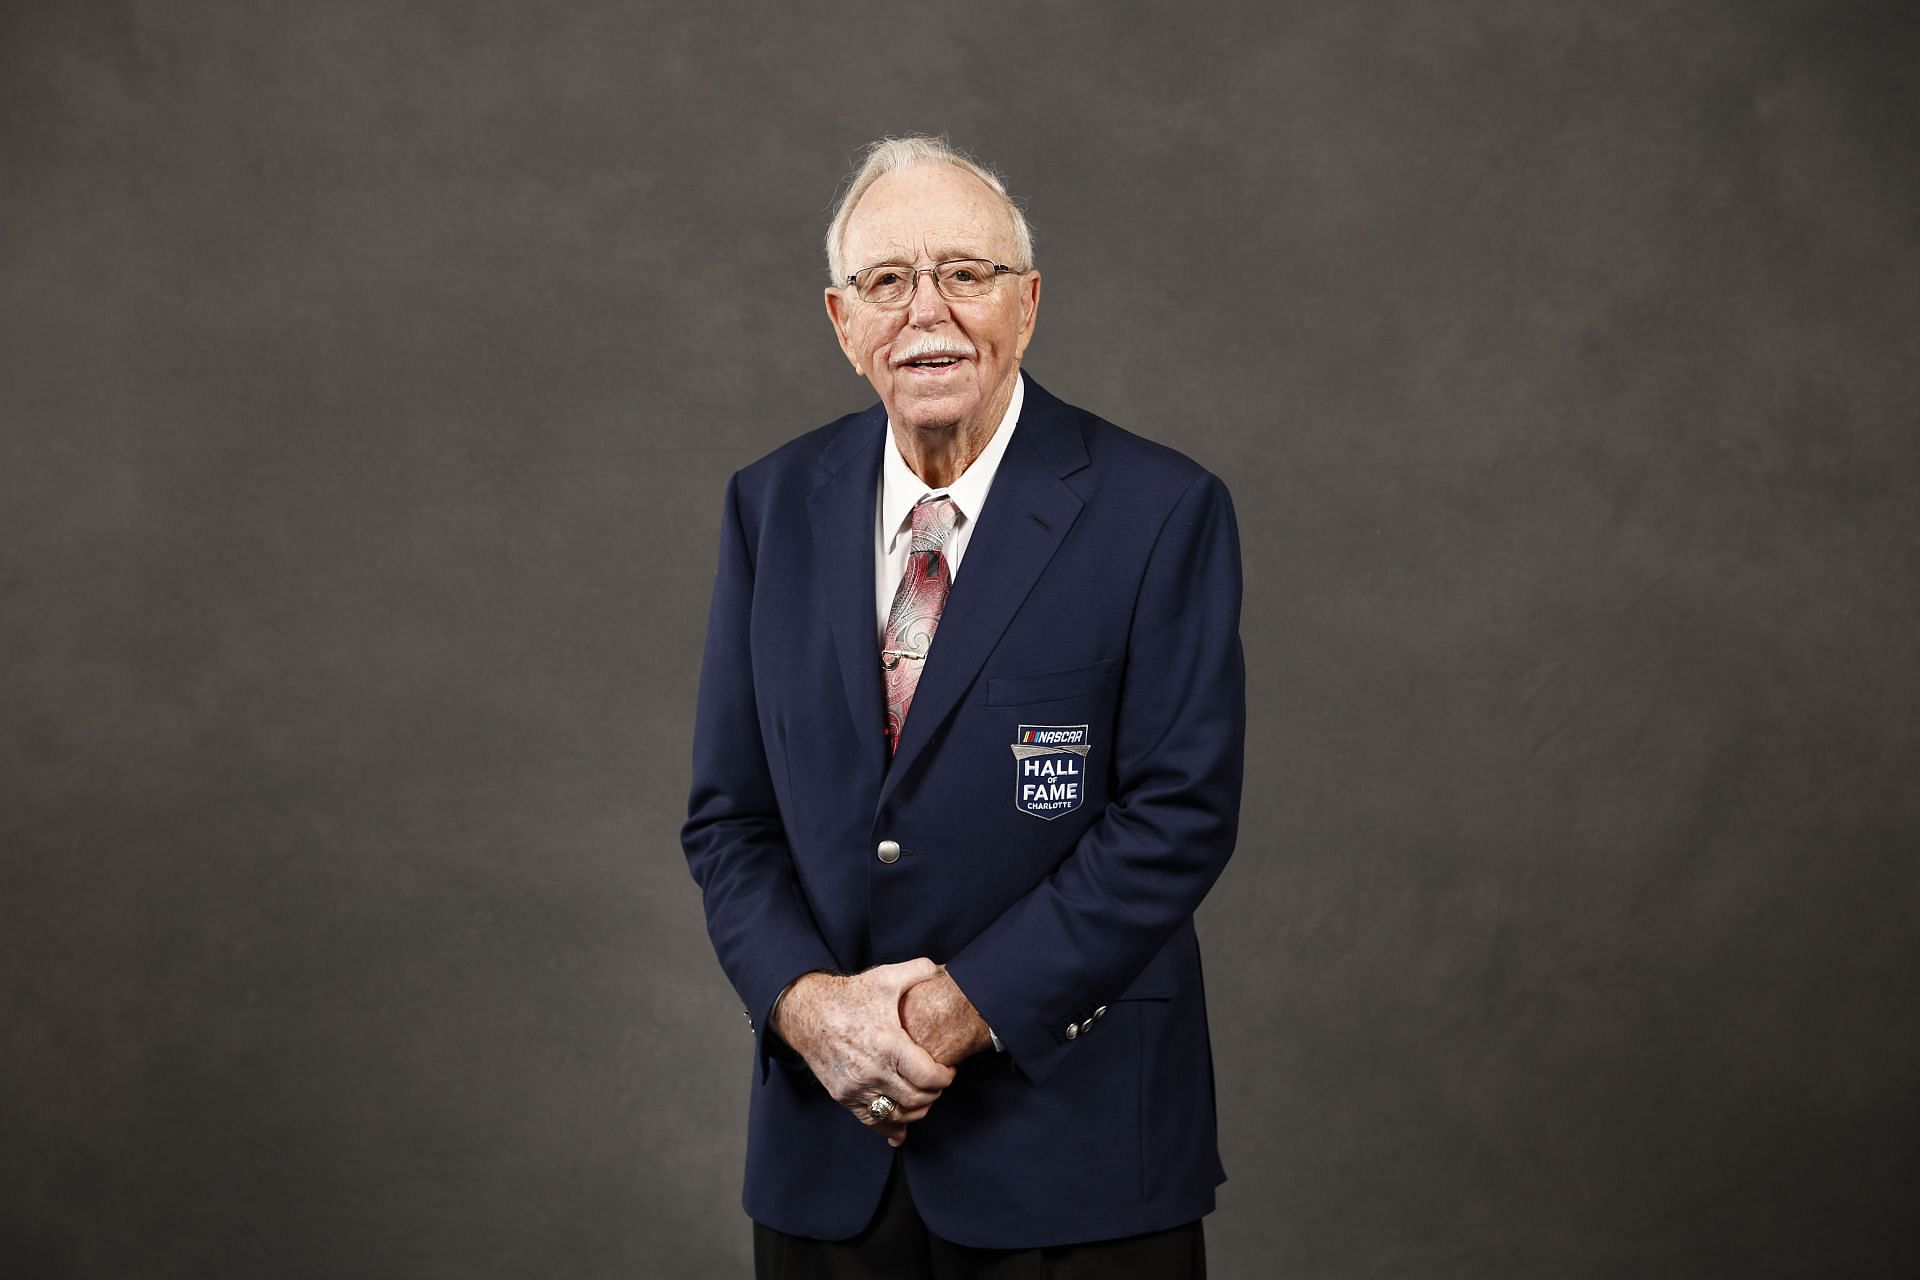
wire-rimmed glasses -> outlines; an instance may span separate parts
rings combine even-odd
[[[885,263],[868,266],[850,274],[845,281],[863,302],[879,306],[899,305],[912,295],[922,274],[932,275],[937,291],[949,301],[977,298],[990,292],[1001,274],[1021,274],[1021,270],[985,259],[964,258],[944,261],[929,268],[916,268],[900,263]]]

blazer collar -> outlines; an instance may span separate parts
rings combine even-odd
[[[857,737],[872,736],[875,748],[857,761],[877,779],[886,766],[884,697],[874,622],[875,591],[873,549],[878,484],[886,426],[885,407],[877,404],[857,415],[826,444],[816,465],[816,482],[808,500],[814,566],[828,616],[843,692]]]

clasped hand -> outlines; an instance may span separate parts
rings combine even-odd
[[[896,1147],[904,1143],[908,1124],[923,1118],[954,1077],[956,1064],[991,1043],[986,1023],[943,968],[924,958],[844,976],[815,972],[798,979],[780,1002],[773,1029],[804,1058],[815,1076],[837,1102]],[[892,1099],[897,1110],[885,1121],[874,1118],[868,1107],[879,1095]]]

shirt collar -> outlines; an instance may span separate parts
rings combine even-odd
[[[1016,375],[1016,383],[1004,415],[985,448],[958,479],[943,489],[930,489],[907,465],[895,439],[891,419],[887,425],[887,446],[884,452],[882,474],[881,518],[889,552],[900,532],[909,527],[910,510],[927,494],[944,493],[951,497],[961,520],[976,520],[1017,421],[1024,397],[1024,373]]]

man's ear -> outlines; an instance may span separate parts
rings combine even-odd
[[[839,289],[829,286],[824,291],[824,303],[840,347],[857,375],[865,376],[847,330],[848,317],[845,298]]]
[[[1041,290],[1041,276],[1037,270],[1022,277],[1020,284],[1020,302],[1023,313],[1023,320],[1017,345],[1016,358],[1022,358],[1035,330]]]

